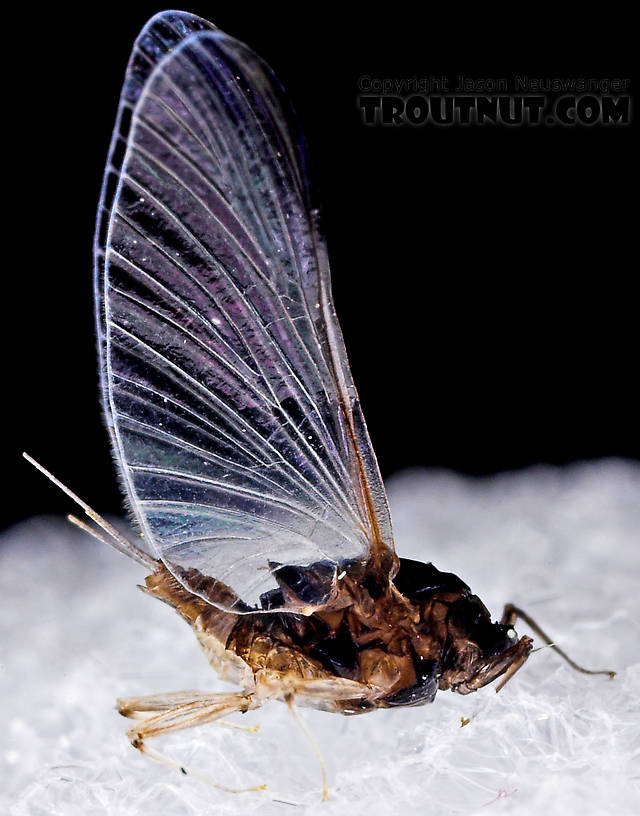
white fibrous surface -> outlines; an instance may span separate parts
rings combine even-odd
[[[556,468],[544,467],[478,480],[443,472],[411,471],[399,475],[388,484],[398,553],[460,575],[498,619],[507,600],[521,606],[577,661],[591,668],[617,670],[616,679],[578,675],[549,648],[535,652],[499,695],[491,685],[467,697],[441,691],[432,705],[345,717],[307,709],[299,709],[327,761],[330,801],[321,802],[319,764],[286,707],[274,701],[258,711],[230,718],[243,725],[260,724],[257,734],[213,724],[159,738],[152,745],[217,782],[234,788],[267,783],[265,792],[228,794],[155,764],[131,747],[124,732],[130,724],[113,709],[116,697],[186,689],[229,691],[208,666],[189,628],[171,609],[135,589],[146,574],[140,566],[56,519],[34,519],[5,532],[0,541],[0,708],[0,812],[13,816],[173,814],[367,814],[568,814],[625,816],[640,812],[640,590],[640,465],[612,460]],[[70,510],[61,494],[61,511]]]

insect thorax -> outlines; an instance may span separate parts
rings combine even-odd
[[[433,565],[402,559],[400,570],[392,582],[371,571],[353,578],[347,574],[340,582],[340,591],[330,607],[309,615],[284,612],[271,612],[243,615],[222,611],[186,590],[163,568],[147,579],[148,592],[170,603],[191,624],[214,669],[224,678],[248,688],[256,676],[267,671],[292,680],[328,680],[340,678],[363,685],[361,699],[309,700],[305,703],[345,713],[357,713],[379,707],[418,705],[433,701],[438,689],[452,689],[465,694],[495,679],[516,660],[523,660],[531,646],[523,639],[519,642],[511,626],[491,622],[489,612],[464,583],[453,574],[440,572]]]

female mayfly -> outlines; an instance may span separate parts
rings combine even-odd
[[[292,109],[273,73],[257,55],[201,18],[172,10],[153,17],[137,39],[128,65],[99,207],[95,249],[95,287],[103,398],[112,442],[130,505],[149,551],[124,539],[86,505],[80,503],[116,547],[150,568],[145,591],[172,606],[189,622],[214,669],[241,689],[227,694],[180,692],[119,700],[120,713],[137,719],[128,734],[134,747],[161,759],[146,743],[153,736],[207,722],[278,699],[345,714],[431,702],[440,688],[467,694],[502,676],[501,687],[528,658],[533,641],[512,628],[521,610],[508,605],[500,623],[492,623],[487,609],[458,577],[395,555],[387,500],[352,378],[332,301],[327,256],[318,216],[310,201],[302,136]]]

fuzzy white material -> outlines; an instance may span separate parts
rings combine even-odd
[[[300,709],[327,760],[331,801],[321,803],[319,765],[286,708],[278,702],[234,719],[243,725],[260,723],[257,735],[213,724],[153,741],[154,746],[230,787],[267,783],[264,793],[225,794],[154,764],[132,748],[124,734],[129,723],[114,711],[115,697],[184,689],[226,690],[207,665],[190,630],[172,610],[137,591],[144,569],[55,519],[35,519],[6,532],[0,542],[0,712],[0,812],[20,816],[40,814],[132,816],[142,814],[350,814],[421,814],[564,814],[629,816],[640,812],[640,590],[640,465],[604,460],[560,469],[542,467],[480,481],[442,472],[405,472],[392,480],[389,489],[398,552],[460,575],[498,618],[505,601],[513,601],[531,614],[575,660],[589,667],[618,670],[615,680],[576,674],[548,648],[535,653],[498,696],[491,686],[465,697],[442,691],[429,706],[381,711],[351,718]]]

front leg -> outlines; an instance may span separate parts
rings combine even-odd
[[[603,674],[608,675],[612,680],[617,672],[610,670],[589,670],[577,664],[559,647],[555,643],[528,614],[518,607],[509,603],[505,605],[501,622],[502,624],[514,626],[518,618],[523,620],[532,630],[532,631],[542,639],[546,645],[552,648],[575,670],[585,674],[596,675]]]

